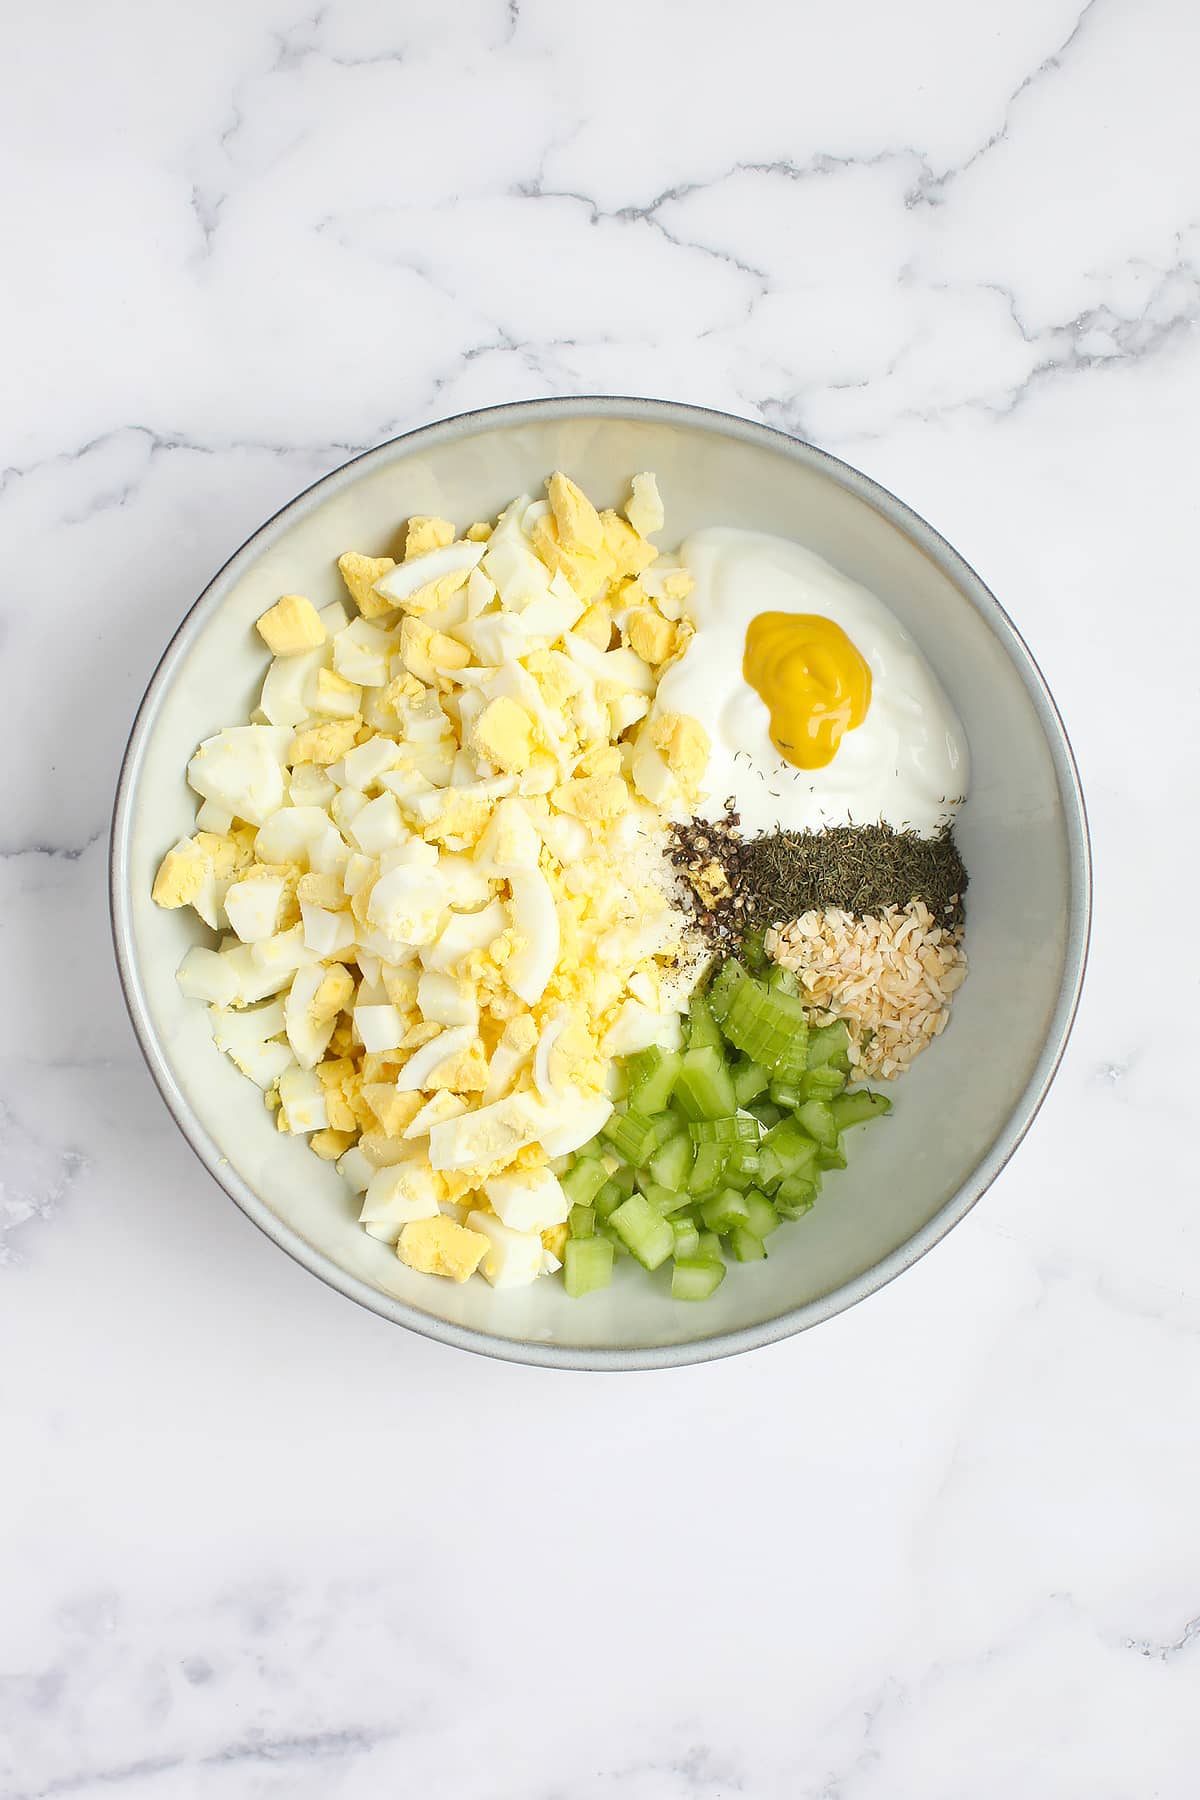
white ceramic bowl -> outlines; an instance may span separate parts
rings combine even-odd
[[[457,1346],[535,1364],[618,1369],[671,1365],[739,1352],[831,1317],[910,1266],[969,1210],[1016,1148],[1047,1091],[1070,1031],[1085,964],[1090,906],[1089,854],[1082,796],[1065,732],[1039,671],[1010,621],[968,565],[916,515],[865,477],[812,447],[739,419],[671,403],[595,399],[528,402],[446,420],[370,451],[317,483],[262,527],[228,562],[189,612],[157,667],[133,727],[118,790],[110,860],[114,938],[127,1004],[152,1075],[186,1137],[221,1186],[276,1243],[338,1290],[392,1320]],[[185,766],[200,738],[249,714],[265,667],[253,620],[284,591],[303,591],[322,605],[340,591],[333,559],[348,546],[381,554],[409,513],[440,513],[463,523],[493,515],[516,492],[536,492],[553,469],[566,468],[598,502],[617,503],[633,470],[655,469],[667,501],[670,540],[717,522],[794,536],[879,594],[914,635],[949,692],[969,734],[974,781],[958,834],[970,875],[968,937],[971,971],[949,1029],[898,1087],[893,1118],[858,1138],[849,1170],[831,1179],[813,1214],[774,1237],[768,1262],[732,1270],[709,1303],[673,1303],[664,1282],[623,1263],[610,1290],[573,1303],[553,1279],[507,1293],[415,1275],[359,1228],[345,1184],[298,1139],[278,1135],[257,1091],[212,1044],[204,1009],[181,998],[174,972],[186,948],[206,935],[189,912],[162,912],[150,902],[151,880],[164,849],[195,826]]]

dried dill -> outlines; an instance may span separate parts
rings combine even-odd
[[[744,840],[738,833],[738,816],[729,802],[724,817],[712,823],[698,819],[674,828],[670,858],[686,878],[700,924],[718,942],[738,942],[750,933],[793,919],[806,911],[835,907],[860,917],[921,899],[940,923],[961,925],[967,876],[950,827],[931,839],[884,824],[833,827],[817,832],[783,831]]]

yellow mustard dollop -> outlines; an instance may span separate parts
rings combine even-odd
[[[742,675],[769,708],[771,740],[787,762],[808,770],[831,763],[845,734],[864,722],[871,700],[871,671],[862,654],[840,626],[822,615],[769,612],[757,615],[747,629]]]

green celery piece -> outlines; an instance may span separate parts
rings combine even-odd
[[[772,993],[761,983],[748,978],[734,990],[722,1028],[727,1039],[752,1060],[761,1063],[780,1077],[805,1068],[808,1027],[803,1005],[798,997],[782,993]]]
[[[652,1045],[628,1061],[627,1069],[630,1079],[630,1105],[644,1116],[651,1117],[664,1111],[669,1103],[682,1061],[680,1053]]]
[[[791,1175],[809,1173],[815,1163],[817,1145],[794,1118],[785,1118],[768,1132],[759,1146],[759,1165],[760,1185],[776,1182]]]
[[[571,1208],[568,1217],[570,1236],[577,1239],[591,1238],[595,1235],[596,1223],[596,1211],[592,1205],[576,1203]]]
[[[670,1225],[644,1195],[635,1192],[612,1214],[610,1222],[633,1256],[648,1270],[654,1270],[672,1254],[674,1239]]]
[[[777,1210],[768,1199],[757,1189],[750,1189],[744,1196],[748,1209],[747,1228],[762,1240],[779,1228],[780,1220]]]
[[[723,1024],[734,994],[740,985],[749,978],[746,971],[734,958],[728,958],[710,982],[707,993],[707,1000],[712,1015],[719,1024]]]
[[[839,1143],[832,1146],[825,1146],[819,1147],[817,1155],[817,1166],[819,1170],[842,1169],[847,1168],[847,1157],[844,1147]]]
[[[886,1095],[863,1089],[847,1094],[840,1094],[830,1100],[829,1104],[831,1113],[839,1130],[886,1115],[892,1110],[892,1102]]]
[[[773,1204],[781,1219],[796,1220],[812,1209],[819,1190],[819,1180],[812,1177],[797,1175],[784,1178],[774,1194]]]
[[[734,1114],[720,1118],[699,1120],[688,1125],[688,1131],[693,1143],[698,1146],[705,1143],[719,1143],[732,1147],[742,1144],[757,1145],[760,1135],[758,1123],[754,1118],[743,1114]]]
[[[710,1046],[690,1049],[683,1056],[681,1069],[676,1083],[675,1098],[681,1110],[689,1120],[714,1119],[737,1113],[737,1104],[729,1069],[719,1049]]]
[[[767,977],[768,990],[794,996],[799,993],[799,985],[796,975],[792,970],[777,965],[771,968]]]
[[[687,1125],[683,1118],[672,1109],[653,1116],[651,1120],[654,1134],[654,1151],[681,1134],[686,1135]]]
[[[774,1073],[781,1081],[796,1083],[806,1071],[808,1026],[805,1020],[804,1028],[790,1037],[774,1062]]]
[[[619,1205],[628,1197],[615,1179],[609,1178],[595,1196],[592,1204],[596,1215],[602,1220],[608,1220]]]
[[[589,1205],[608,1179],[607,1171],[597,1156],[581,1156],[561,1178],[561,1186],[569,1201],[574,1205]]]
[[[671,1189],[686,1190],[693,1166],[693,1148],[690,1138],[684,1131],[671,1138],[653,1153],[647,1163],[647,1172],[654,1182]]]
[[[732,1076],[735,1094],[739,1108],[746,1108],[749,1103],[766,1095],[770,1078],[769,1073],[762,1065],[749,1061],[744,1061],[733,1067]]]
[[[666,1217],[689,1206],[691,1202],[691,1195],[685,1191],[679,1192],[649,1180],[641,1191],[660,1215]]]
[[[697,1147],[688,1183],[688,1191],[693,1196],[704,1193],[718,1186],[723,1176],[730,1154],[730,1146],[718,1143],[706,1143]]]
[[[718,1261],[722,1260],[720,1237],[714,1232],[703,1230],[700,1234],[700,1244],[697,1253],[697,1258]]]
[[[738,1225],[745,1224],[749,1217],[749,1208],[744,1195],[731,1188],[725,1188],[714,1198],[704,1203],[701,1209],[701,1215],[706,1228],[720,1235],[724,1235]]]
[[[731,1250],[736,1260],[742,1263],[765,1258],[767,1253],[763,1241],[750,1230],[748,1226],[738,1225],[731,1230],[730,1237]]]
[[[798,1081],[775,1078],[771,1082],[769,1088],[769,1097],[774,1104],[786,1110],[795,1110],[807,1097]]]
[[[725,1263],[698,1258],[680,1258],[672,1265],[671,1294],[673,1299],[684,1301],[701,1301],[710,1297],[725,1277]]]
[[[689,999],[686,1027],[688,1049],[712,1048],[721,1049],[723,1042],[720,1028],[704,995],[697,993]]]
[[[812,1069],[831,1064],[844,1072],[849,1071],[849,1031],[844,1021],[837,1020],[828,1025],[816,1028],[810,1033],[807,1054],[807,1068]]]
[[[569,1297],[578,1298],[609,1285],[613,1275],[614,1247],[606,1238],[594,1236],[589,1238],[571,1238],[565,1246],[563,1273],[564,1284]]]
[[[689,1215],[671,1217],[670,1223],[675,1240],[673,1254],[676,1259],[693,1257],[698,1253],[700,1242],[700,1233],[694,1219]]]
[[[831,1149],[837,1145],[838,1129],[828,1102],[820,1100],[811,1100],[803,1103],[796,1111],[796,1121],[821,1147]]]
[[[847,1076],[831,1065],[824,1064],[801,1075],[797,1084],[800,1101],[815,1098],[828,1100],[837,1095],[846,1087]]]
[[[785,1115],[783,1109],[776,1105],[768,1099],[751,1101],[746,1109],[768,1130],[780,1121]]]
[[[602,1128],[601,1134],[612,1146],[625,1162],[635,1166],[642,1164],[656,1146],[655,1128],[651,1120],[631,1108],[623,1113],[614,1113]]]
[[[613,1227],[609,1218],[597,1222],[597,1236],[601,1236],[611,1244],[617,1257],[623,1257],[629,1254],[627,1247],[620,1236]]]
[[[636,1184],[636,1176],[633,1168],[623,1164],[611,1172],[609,1179],[616,1184],[625,1198],[634,1192]]]
[[[747,969],[754,975],[766,974],[772,966],[765,949],[765,932],[760,929],[745,936],[740,947],[741,958]]]

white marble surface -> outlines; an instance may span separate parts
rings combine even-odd
[[[835,7],[804,0],[618,0],[603,9],[535,0],[335,0],[306,15],[284,0],[216,0],[204,7],[74,1],[7,10],[3,73],[6,396],[0,416],[4,744],[0,1166],[0,1794],[133,1800],[609,1800],[1183,1799],[1196,1794],[1200,1735],[1200,1213],[1186,1028],[1199,992],[1194,954],[1164,955],[1166,900],[1192,892],[1197,765],[1196,420],[1200,407],[1200,130],[1194,92],[1200,18],[1191,0],[928,0]],[[467,1359],[362,1314],[283,1258],[214,1188],[169,1121],[138,1059],[111,970],[103,885],[108,808],[124,732],[157,653],[208,574],[265,514],[350,452],[427,419],[498,399],[578,391],[666,394],[781,424],[856,462],[928,515],[984,574],[1032,642],[1073,731],[1095,824],[1099,900],[1093,966],[1076,1034],[1053,1095],[1017,1160],[952,1238],[892,1288],[815,1333],[745,1359],[651,1377],[573,1377]]]

